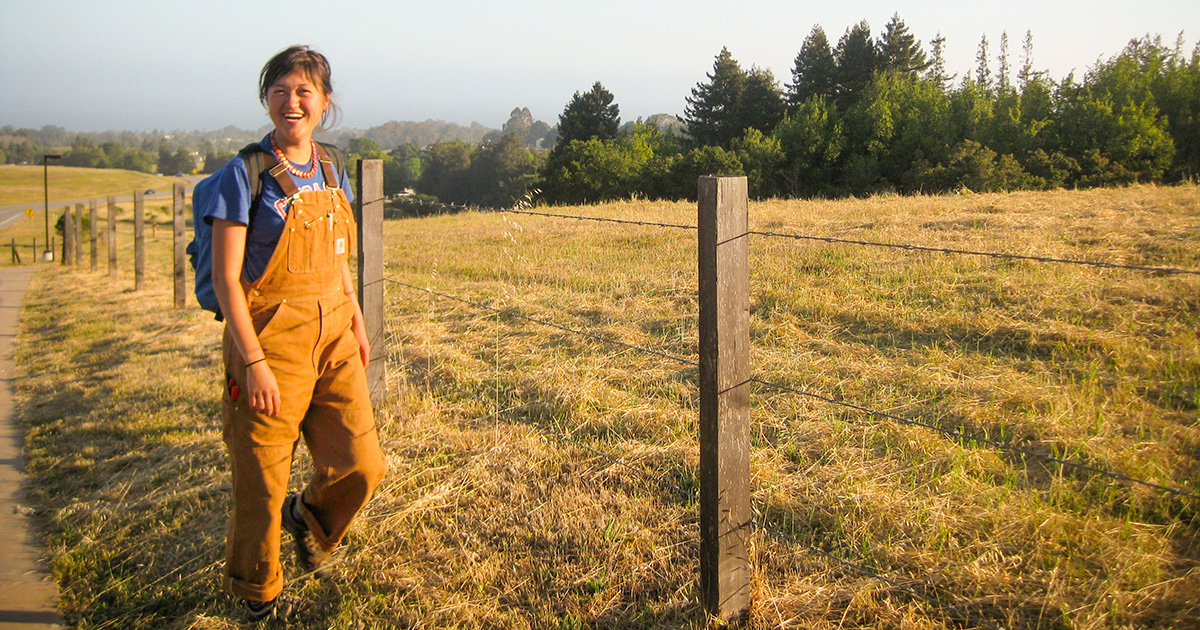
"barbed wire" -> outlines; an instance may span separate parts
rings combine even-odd
[[[792,541],[808,550],[844,565],[870,578],[884,582],[899,590],[995,630],[1003,630],[1003,628],[985,620],[980,619],[958,606],[946,603],[924,594],[857,563],[847,560],[809,544],[798,541]],[[389,282],[457,302],[466,304],[500,314],[508,314],[529,321],[598,340],[607,343],[668,358],[694,367],[698,363],[567,327],[554,323],[509,312],[486,305],[389,278],[384,278]],[[531,419],[511,415],[511,409],[494,411],[491,415],[506,415],[515,421],[531,424],[565,442],[589,452],[613,464],[625,467],[669,490],[685,496],[689,494],[678,485],[667,481],[664,475],[656,475],[584,443],[563,432],[557,431]],[[459,387],[455,382],[438,380],[445,385],[490,407],[498,407],[497,403]],[[436,376],[432,371],[421,369],[428,376]],[[791,540],[788,536],[776,531],[775,535]],[[767,531],[766,523],[761,523],[759,527]]]
[[[567,215],[515,209],[509,209],[505,210],[494,210],[497,212],[505,212],[526,215],[587,221],[644,226],[668,228],[674,229],[697,230],[697,226],[685,224],[675,224],[655,222],[609,218],[605,217],[594,217],[574,215]]]
[[[885,243],[861,240],[759,231],[748,231],[752,235],[800,240],[809,240],[833,243],[898,249],[910,251],[921,251],[938,253],[979,256],[1002,259],[1078,265],[1112,269],[1117,269],[1172,274],[1200,275],[1200,270],[1166,267],[1132,265],[1099,261],[1081,260],[1042,256],[980,251],[907,244]]]
[[[451,204],[414,199],[402,201],[403,203],[468,210],[490,213],[510,213],[524,215],[584,221],[667,228],[674,229],[695,230],[699,229],[695,225],[666,223],[604,217],[597,217],[533,211],[517,207],[507,208],[498,208],[482,206]]]
[[[886,243],[873,241],[758,230],[749,230],[747,234],[767,237],[817,241],[832,243],[960,255],[980,256],[1001,259],[1075,265],[1179,275],[1200,275],[1200,270],[1160,266],[1136,265],[1089,260],[1072,259],[1048,256],[1028,255],[908,244]],[[699,229],[694,225],[666,223],[532,211],[517,207],[504,209],[463,204],[451,204],[413,199],[402,203],[484,212],[501,213],[505,212],[517,214],[574,220],[692,230]]]
[[[1090,465],[1036,452],[1007,444],[984,437],[974,436],[958,431],[943,428],[927,422],[905,418],[901,416],[877,410],[788,386],[774,383],[751,377],[750,382],[812,398],[865,413],[877,417],[890,419],[907,425],[925,428],[969,442],[976,442],[1014,453],[1052,463],[1063,465],[1109,477],[1118,480],[1133,483],[1175,495],[1196,499],[1200,499],[1200,495],[1186,490],[1165,486],[1136,478],[1117,472]]]
[[[1114,471],[1083,463],[1040,453],[1001,442],[989,438],[971,435],[919,420],[915,420],[796,388],[752,377],[749,382],[816,399],[876,417],[889,419],[905,424],[924,428],[968,442],[974,442],[1047,462],[1058,464],[1101,475],[1120,481],[1132,483],[1178,496],[1200,499],[1200,494],[1147,481]],[[388,282],[489,311],[514,317],[599,341],[605,343],[665,358],[692,367],[699,367],[698,362],[583,331],[574,329],[552,322],[528,316],[410,284],[390,278],[385,278]]]

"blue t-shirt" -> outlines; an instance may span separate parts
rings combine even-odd
[[[276,247],[285,224],[287,207],[282,189],[276,180],[268,174],[262,177],[263,186],[259,205],[252,225],[249,220],[252,189],[244,160],[239,154],[212,176],[217,179],[214,198],[204,211],[203,217],[209,223],[218,218],[249,226],[243,270],[243,277],[249,282],[256,280],[264,271]],[[323,169],[318,167],[312,178],[299,178],[289,173],[300,192],[326,189],[326,184]],[[354,201],[345,169],[340,174],[340,185],[349,200]],[[260,143],[265,152],[273,152],[269,133]],[[296,165],[297,170],[306,171],[313,165],[311,161],[305,165]]]

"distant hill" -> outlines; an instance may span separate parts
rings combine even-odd
[[[400,121],[392,121],[364,130],[360,129],[340,128],[316,134],[317,139],[344,147],[352,137],[365,137],[375,141],[387,152],[403,144],[411,143],[421,147],[440,142],[455,140],[462,140],[471,144],[479,144],[488,134],[497,131],[473,121],[470,126],[463,126],[456,123],[430,119],[422,122]]]
[[[263,137],[272,128],[268,125],[251,130],[230,126],[217,130],[191,131],[178,130],[75,132],[49,125],[38,129],[16,128],[12,126],[0,126],[0,144],[27,142],[60,150],[67,150],[78,136],[87,139],[96,145],[114,142],[126,147],[154,151],[164,148],[173,151],[179,149],[207,152],[232,152]],[[365,137],[375,141],[387,152],[403,144],[410,143],[422,147],[441,142],[461,140],[474,145],[511,131],[521,131],[532,148],[551,148],[556,137],[555,128],[548,123],[533,120],[527,109],[517,108],[503,130],[491,128],[474,121],[468,126],[432,119],[421,122],[405,121],[392,121],[367,129],[339,128],[315,134],[317,139],[344,147],[352,137]],[[667,134],[686,135],[686,124],[676,115],[659,113],[640,121],[656,126]]]

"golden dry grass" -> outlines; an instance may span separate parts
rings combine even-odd
[[[169,196],[173,183],[185,181],[181,178],[163,176],[119,169],[100,169],[62,166],[52,161],[44,173],[43,166],[0,165],[0,205],[27,204],[35,210],[41,210],[45,201],[45,194],[49,194],[52,209],[58,205],[55,200],[103,199],[110,195],[127,196],[138,190],[152,189]]]
[[[388,221],[389,397],[378,415],[392,470],[339,557],[340,581],[323,584],[297,578],[289,564],[290,587],[312,603],[302,628],[526,628],[705,627],[697,603],[696,370],[690,365],[531,322],[532,317],[691,361],[697,345],[694,232],[552,219],[509,212]],[[1013,628],[1190,628],[1200,624],[1195,502],[760,386],[753,398],[754,603],[749,628],[951,628],[984,626],[811,552],[815,546],[997,625]],[[1196,492],[1200,465],[1198,277],[924,253],[754,236],[751,248],[753,363],[758,378]],[[29,428],[27,450],[66,611],[83,628],[232,628],[233,605],[217,593],[228,488],[217,420],[217,325],[197,310],[172,311],[167,277],[155,273],[141,295],[98,276],[53,269],[40,275],[29,297],[18,354],[20,411]],[[1200,269],[1200,187],[751,204],[753,230]],[[694,205],[632,201],[556,212],[694,224]],[[150,259],[165,273],[168,244],[160,240]]]

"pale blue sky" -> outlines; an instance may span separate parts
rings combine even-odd
[[[1098,60],[1117,54],[1131,38],[1158,33],[1170,45],[1183,30],[1189,54],[1200,32],[1200,1],[1194,0],[1053,0],[800,2],[771,0],[646,0],[485,2],[481,0],[391,1],[340,0],[335,2],[225,0],[179,3],[167,0],[0,0],[0,124],[35,128],[52,124],[76,131],[125,130],[207,130],[231,125],[254,129],[268,121],[256,98],[256,76],[267,58],[290,43],[307,43],[326,53],[333,65],[335,94],[344,112],[342,127],[366,128],[392,120],[435,119],[500,127],[514,107],[528,106],[535,117],[553,124],[572,94],[600,80],[615,96],[624,121],[663,112],[682,115],[690,90],[704,78],[724,45],[743,66],[767,67],[786,85],[794,59],[813,25],[820,24],[834,45],[847,28],[865,18],[877,36],[895,12],[926,47],[939,31],[947,39],[947,70],[962,75],[972,70],[980,36],[987,35],[994,58],[1003,31],[1008,32],[1010,64],[1019,67],[1024,34],[1033,31],[1034,65],[1058,80],[1073,70],[1080,76]]]

